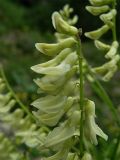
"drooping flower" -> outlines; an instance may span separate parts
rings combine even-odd
[[[52,22],[54,27],[57,31],[58,32],[64,34],[71,35],[75,36],[73,35],[77,35],[78,31],[78,29],[77,28],[70,25],[65,21],[63,20],[61,16],[58,12],[54,12],[52,16]]]
[[[97,135],[101,137],[106,140],[108,139],[108,137],[99,127],[96,123],[95,120],[95,116],[96,118],[95,113],[95,106],[94,102],[90,100],[86,100],[85,107],[85,135],[86,133],[92,143],[96,145],[98,144],[97,137]]]
[[[35,45],[36,47],[40,52],[49,56],[53,56],[56,55],[62,51],[63,49],[68,48],[74,47],[76,44],[76,40],[73,38],[68,38],[60,42],[54,44],[40,43],[36,43]]]
[[[91,153],[85,152],[81,160],[92,160],[92,156],[89,154]]]

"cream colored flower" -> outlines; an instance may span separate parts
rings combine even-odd
[[[86,152],[83,156],[81,160],[92,160],[92,156],[90,154]]]
[[[74,38],[69,38],[65,39],[62,41],[58,43],[54,44],[40,43],[36,43],[35,45],[36,47],[40,52],[49,56],[53,56],[59,53],[64,49],[66,48],[70,48],[75,46],[77,42],[76,41]]]
[[[97,135],[105,139],[106,141],[108,138],[108,137],[99,127],[96,123],[95,120],[95,106],[94,102],[90,100],[86,100],[85,107],[85,131],[87,135],[93,144],[97,145],[98,143],[97,139]]]
[[[86,31],[85,36],[91,39],[99,39],[103,34],[107,32],[110,28],[106,23],[105,25],[98,29],[94,31],[87,32]]]
[[[54,12],[52,16],[52,22],[54,27],[57,31],[57,32],[69,35],[77,35],[78,31],[78,29],[70,25],[65,21],[63,20],[61,15],[57,12]]]

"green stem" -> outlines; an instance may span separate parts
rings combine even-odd
[[[113,23],[114,25],[112,29],[113,39],[115,42],[117,40],[116,31],[116,15],[113,19]],[[116,0],[114,0],[113,3],[112,8],[115,9],[116,9]]]
[[[79,64],[79,72],[80,76],[79,74],[80,78],[79,76],[80,84],[80,90],[79,94],[80,98],[80,108],[81,112],[80,125],[80,143],[79,141],[80,147],[80,156],[84,155],[83,154],[84,149],[83,148],[83,116],[84,112],[83,114],[84,104],[84,92],[83,77],[83,66],[82,68],[83,58],[82,54],[81,43],[80,36],[77,37],[78,41],[78,45],[77,52]]]
[[[119,146],[120,142],[120,133],[117,139],[117,142],[115,148],[111,157],[111,160],[115,160],[116,158],[117,150]],[[113,40],[116,41],[117,39],[117,37],[116,32],[117,34],[116,29],[116,15],[113,20],[114,25],[113,28],[112,32],[113,36]],[[114,0],[113,3],[113,7],[112,5],[113,9],[116,9],[117,1],[118,0]],[[118,66],[120,66],[120,60],[118,63]],[[119,115],[118,114],[118,116],[119,116]]]
[[[25,105],[22,103],[16,95],[12,88],[11,87],[8,81],[7,80],[7,79],[4,72],[3,68],[0,66],[0,69],[1,75],[3,79],[4,80],[7,87],[10,92],[15,99],[16,101],[19,105],[25,112],[27,114],[35,121],[36,119],[35,118]]]
[[[117,141],[112,151],[111,160],[116,160],[116,156],[120,142],[120,134],[117,138]]]

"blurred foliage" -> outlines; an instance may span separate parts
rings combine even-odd
[[[0,34],[6,33],[10,31],[12,28],[12,30],[18,27],[20,28],[24,28],[25,23],[24,18],[23,18],[26,11],[25,11],[24,7],[20,7],[16,4],[12,3],[8,0],[1,0],[0,3],[0,22],[1,20],[0,27]]]

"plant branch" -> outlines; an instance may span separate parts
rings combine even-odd
[[[0,69],[1,75],[3,79],[4,80],[7,87],[10,92],[15,99],[16,101],[19,105],[25,112],[27,114],[35,121],[36,120],[34,116],[32,114],[28,109],[27,106],[24,105],[19,99],[16,95],[15,93],[11,87],[9,83],[10,82],[8,82],[6,77],[2,66],[0,66]]]

